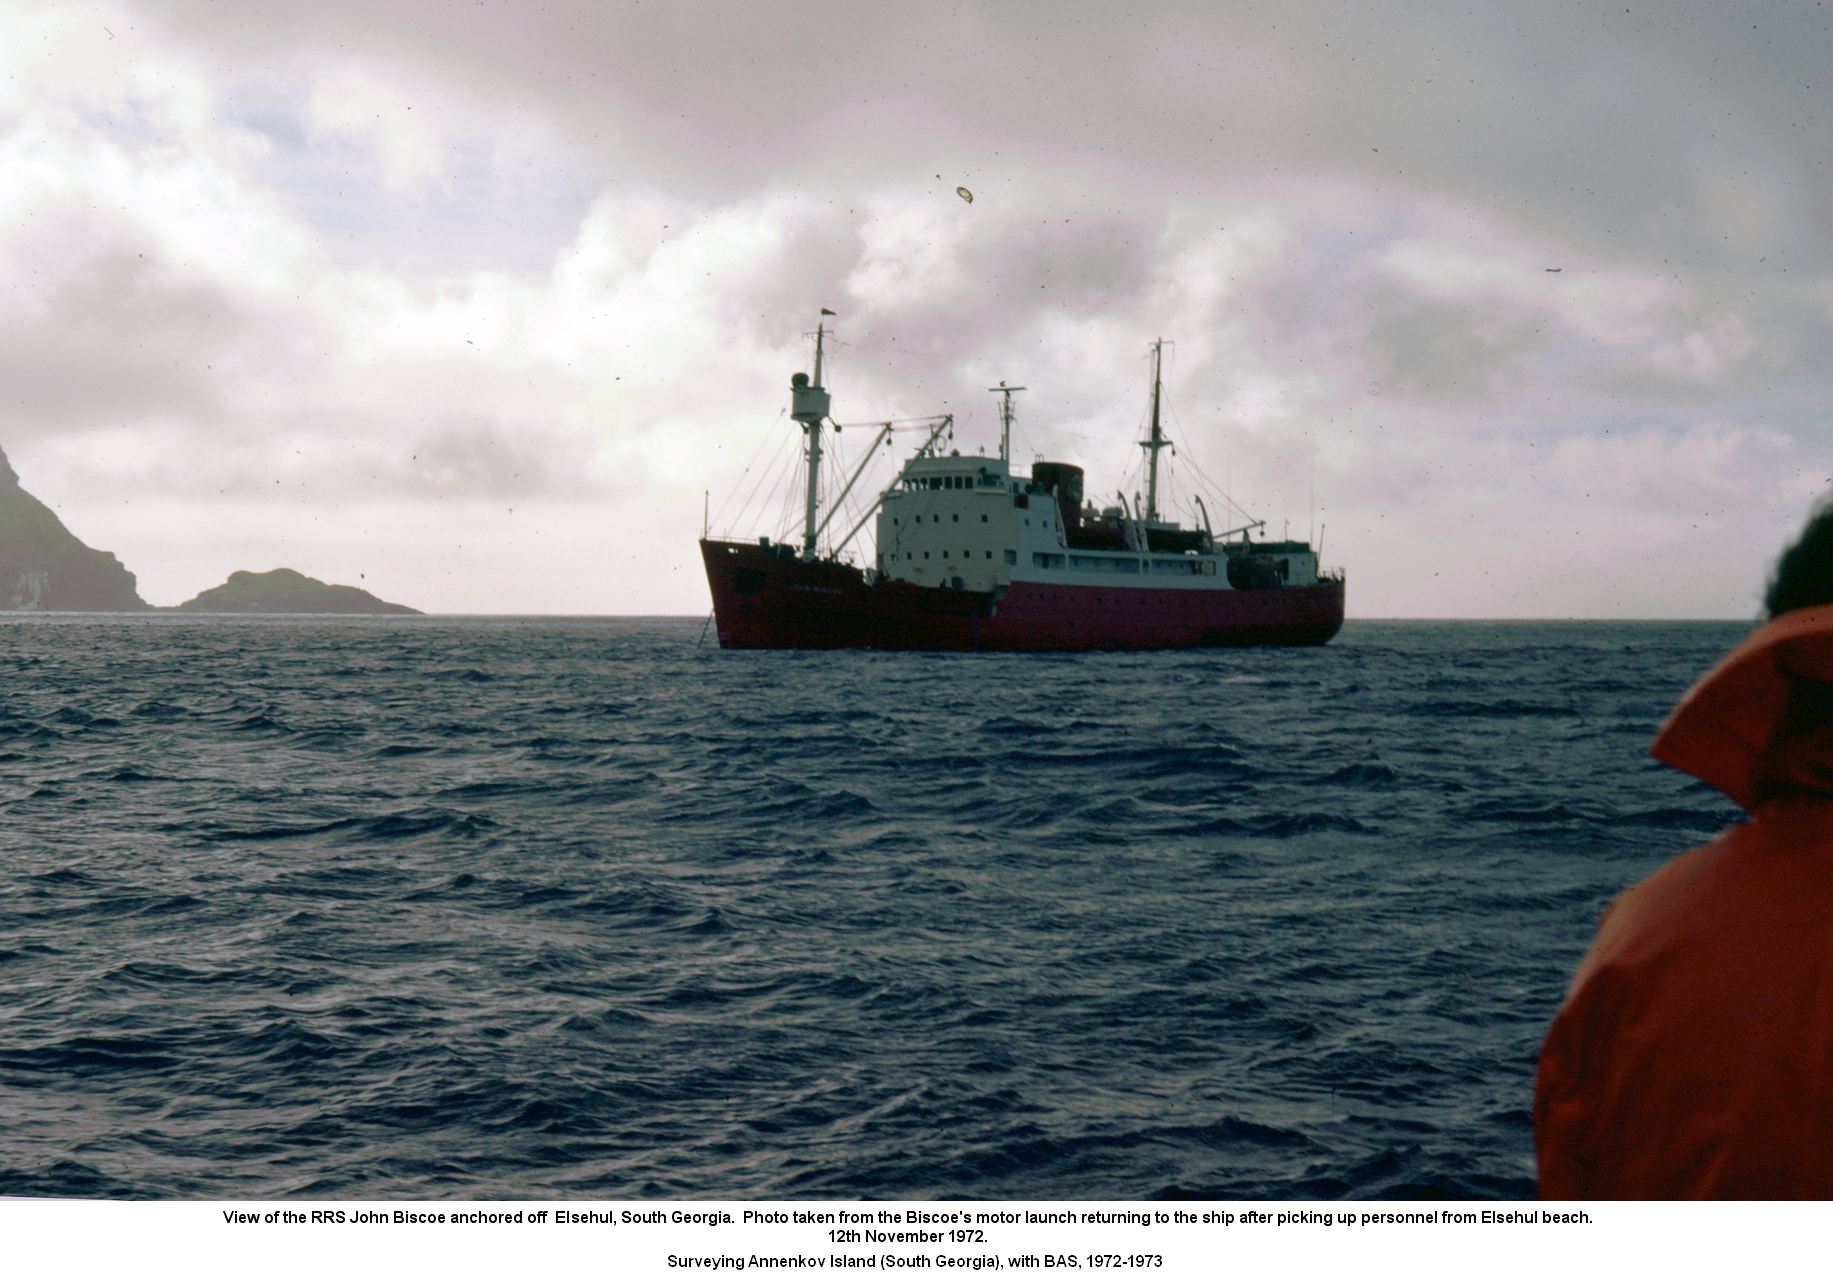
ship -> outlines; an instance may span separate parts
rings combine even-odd
[[[955,425],[952,414],[929,418],[923,442],[844,536],[819,547],[866,465],[863,461],[822,513],[823,434],[832,427],[831,396],[823,383],[824,320],[814,332],[814,371],[791,377],[789,416],[803,429],[806,478],[801,544],[703,536],[700,541],[719,646],[736,650],[865,649],[893,651],[1080,652],[1270,645],[1317,646],[1337,635],[1344,618],[1346,579],[1341,571],[1324,572],[1309,540],[1265,539],[1262,520],[1215,532],[1199,495],[1193,509],[1201,524],[1186,526],[1161,514],[1159,453],[1172,445],[1161,424],[1163,340],[1152,345],[1152,390],[1143,493],[1098,508],[1085,500],[1085,473],[1077,464],[1038,459],[1023,473],[1010,462],[1014,386],[999,384],[1001,440],[997,456],[943,453]],[[869,565],[843,555],[869,519],[875,525],[876,557]],[[867,448],[868,459],[889,442],[895,422],[886,422]]]

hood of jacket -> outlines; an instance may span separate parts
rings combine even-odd
[[[1654,738],[1650,753],[1658,760],[1714,785],[1748,811],[1778,797],[1805,792],[1833,795],[1833,715],[1803,705],[1833,703],[1833,604],[1792,611],[1759,627],[1694,684],[1678,703]]]

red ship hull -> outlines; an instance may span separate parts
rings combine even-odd
[[[800,649],[855,648],[936,651],[1059,651],[1172,649],[1265,644],[1318,646],[1332,639],[1343,623],[1345,587],[1341,578],[1310,585],[1258,589],[1180,589],[1016,582],[994,593],[926,587],[898,581],[868,581],[862,571],[840,563],[801,560],[783,546],[702,539],[701,548],[713,600],[719,643],[730,649]]]

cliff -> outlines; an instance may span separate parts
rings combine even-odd
[[[348,585],[331,585],[284,567],[262,573],[235,571],[224,584],[205,591],[175,608],[181,611],[212,613],[258,614],[381,614],[412,615],[422,613],[409,607],[383,601],[364,590]]]
[[[137,593],[135,577],[111,554],[88,547],[66,529],[53,511],[23,489],[4,453],[0,451],[0,610],[137,611],[149,608]]]

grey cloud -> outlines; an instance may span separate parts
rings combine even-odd
[[[223,388],[249,319],[236,295],[147,255],[152,245],[126,239],[87,253],[73,249],[74,259],[45,257],[30,276],[41,288],[39,295],[10,308],[0,325],[0,392],[20,432],[27,435],[88,428],[150,413],[210,420],[223,416]]]
[[[1369,394],[1470,403],[1501,393],[1521,392],[1531,378],[1531,363],[1549,344],[1542,321],[1485,302],[1430,303],[1395,288],[1379,288],[1369,301],[1380,318],[1370,324],[1365,352]]]
[[[1808,7],[1705,4],[1594,5],[1251,3],[1156,6],[1149,20],[1105,4],[1004,5],[979,11],[941,4],[882,5],[868,15],[842,4],[698,5],[451,6],[426,0],[381,6],[345,0],[310,7],[260,0],[231,7],[189,0],[160,11],[173,30],[229,60],[281,65],[301,52],[417,67],[499,114],[552,118],[613,173],[714,201],[774,181],[840,189],[936,171],[984,199],[1002,184],[1073,167],[1137,205],[1238,195],[1247,180],[1339,174],[1468,200],[1590,249],[1706,265],[1726,253],[1773,249],[1807,267],[1826,261],[1826,126],[1819,103],[1829,18]],[[1730,182],[1748,194],[1741,219],[1714,191]]]
[[[793,191],[830,209],[826,244],[791,243],[788,253],[820,267],[801,284],[833,275],[870,192],[892,187],[944,198],[1001,229],[965,245],[959,261],[975,288],[952,308],[948,332],[972,346],[979,315],[1046,304],[1108,310],[1145,284],[1151,250],[1172,215],[1207,214],[1224,225],[1244,206],[1274,206],[1333,187],[1347,204],[1339,223],[1412,203],[1489,218],[1546,247],[1550,265],[1618,265],[1673,277],[1705,308],[1744,302],[1753,274],[1768,279],[1757,310],[1831,273],[1827,121],[1816,104],[1828,18],[1813,9],[1692,3],[1636,6],[1298,3],[1158,6],[1148,22],[1100,4],[1007,5],[981,11],[918,3],[873,12],[819,2],[756,6],[559,4],[533,15],[518,5],[368,4],[339,0],[312,9],[262,0],[228,9],[199,0],[160,11],[172,30],[244,69],[285,78],[302,54],[413,69],[412,82],[446,85],[446,94],[415,105],[463,138],[496,124],[539,117],[574,140],[566,178],[576,186],[654,186],[695,203],[728,203],[766,187]],[[1427,351],[1482,353],[1522,329],[1508,313],[1489,320],[1495,339],[1457,331],[1462,316],[1414,300],[1394,317],[1395,376],[1452,384],[1422,361]],[[1796,304],[1781,343],[1818,347],[1830,333],[1827,313]],[[473,172],[467,199],[489,203],[493,178]],[[1286,309],[1305,302],[1301,286],[1260,296]],[[750,289],[740,303],[761,313],[785,302]],[[427,235],[450,234],[449,219],[427,210]],[[339,225],[355,213],[322,207],[315,214]],[[977,192],[971,207],[951,194],[960,183]],[[1315,238],[1306,251],[1341,251]]]
[[[593,487],[582,478],[585,457],[565,440],[554,437],[512,436],[512,430],[484,419],[451,421],[420,435],[402,467],[402,476],[390,485],[407,487],[438,498],[536,499],[592,493]]]

